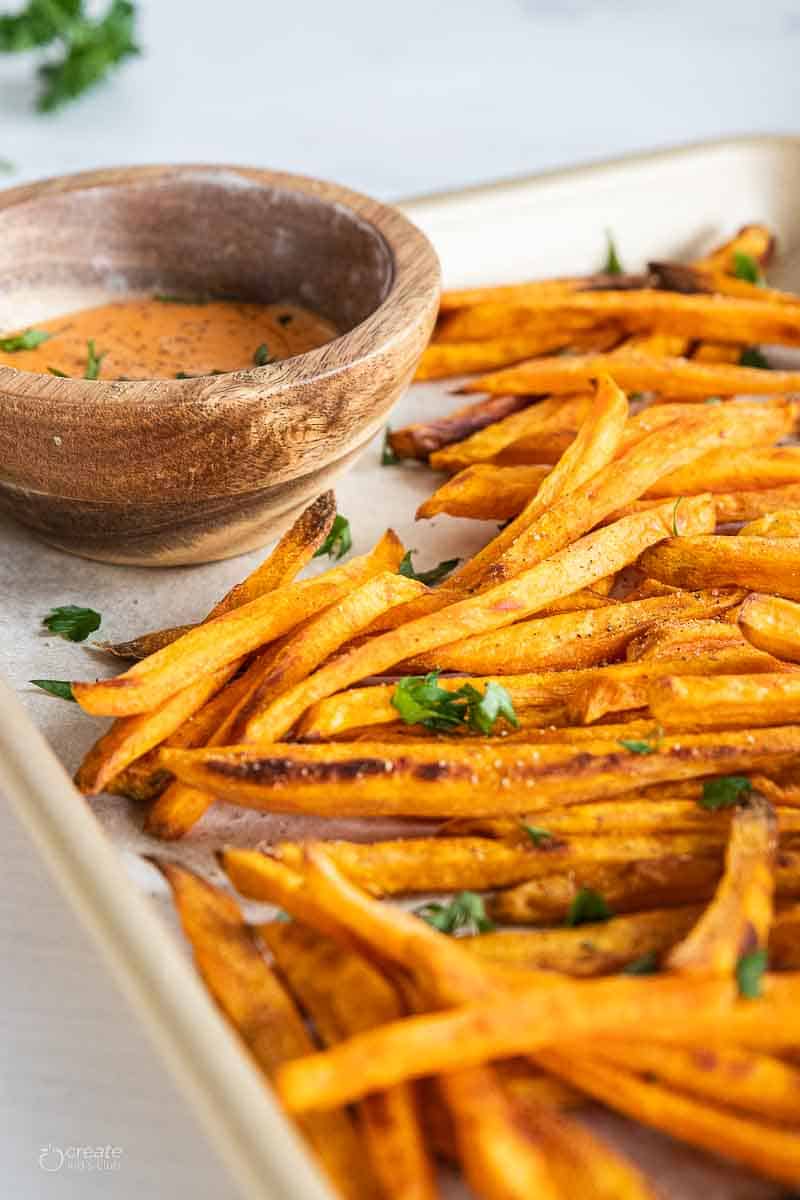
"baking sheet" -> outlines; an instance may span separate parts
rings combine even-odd
[[[604,229],[612,228],[623,261],[634,268],[647,258],[691,257],[749,220],[765,220],[778,230],[782,256],[769,277],[777,283],[800,286],[800,143],[793,139],[763,139],[721,143],[408,203],[405,210],[431,236],[442,258],[446,284],[455,286],[589,270],[603,259]],[[88,604],[103,614],[102,639],[121,640],[148,629],[200,619],[219,596],[247,573],[266,551],[207,566],[165,570],[110,566],[73,558],[39,543],[8,520],[0,519],[0,663],[26,707],[70,773],[106,723],[86,717],[77,707],[48,697],[27,685],[29,677],[68,678],[113,674],[119,665],[106,656],[46,634],[40,618],[54,605]],[[416,553],[415,566],[424,569],[443,558],[473,553],[496,528],[443,516],[416,525],[412,513],[433,488],[433,475],[418,465],[380,466],[382,438],[377,438],[336,489],[340,510],[351,519],[355,553],[365,552],[389,524]],[[138,807],[118,797],[99,797],[90,807],[119,853],[132,880],[168,914],[165,886],[141,854],[168,853],[214,877],[217,871],[210,852],[222,842],[244,845],[323,832],[330,836],[368,836],[364,824],[255,814],[218,805],[183,843],[166,846],[142,835]],[[782,1191],[607,1113],[592,1120],[649,1169],[671,1200],[766,1200]],[[447,383],[414,386],[392,415],[393,426],[449,411],[455,404]],[[398,822],[370,825],[368,835],[381,836],[398,829]],[[83,870],[93,870],[89,852]],[[309,1194],[299,1184],[293,1194]]]

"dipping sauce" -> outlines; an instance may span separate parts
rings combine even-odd
[[[288,303],[264,304],[233,300],[194,301],[175,297],[150,297],[120,301],[79,311],[36,324],[34,330],[51,335],[34,349],[0,350],[0,364],[25,371],[87,377],[90,340],[96,358],[100,358],[99,377],[103,379],[169,379],[234,371],[292,357],[323,345],[339,335],[332,323],[300,306]]]

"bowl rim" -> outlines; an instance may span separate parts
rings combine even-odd
[[[96,380],[55,376],[0,364],[0,410],[23,399],[47,405],[50,418],[60,409],[66,413],[89,404],[132,405],[159,401],[184,406],[188,400],[212,401],[216,405],[245,403],[290,390],[304,383],[330,377],[385,353],[395,341],[408,334],[418,314],[425,311],[440,291],[441,273],[438,257],[426,235],[398,209],[345,186],[315,177],[265,168],[213,163],[181,163],[108,167],[46,178],[0,191],[0,219],[5,211],[46,196],[120,186],[156,187],[196,177],[215,184],[230,176],[307,195],[330,207],[346,210],[351,219],[375,229],[387,249],[391,267],[389,286],[380,304],[358,324],[319,348],[259,367],[253,366],[220,375],[197,376],[190,379]]]

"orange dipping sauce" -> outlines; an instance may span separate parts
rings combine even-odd
[[[37,373],[58,373],[77,378],[86,377],[90,339],[97,357],[103,355],[99,371],[100,379],[161,379],[229,372],[292,357],[318,347],[339,336],[334,325],[306,309],[290,303],[263,304],[233,300],[185,301],[181,299],[152,297],[114,302],[38,323],[34,329],[51,335],[34,349],[0,350],[0,365]]]

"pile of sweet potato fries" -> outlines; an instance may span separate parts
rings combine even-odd
[[[760,345],[800,346],[800,297],[766,287],[762,272],[773,246],[769,231],[755,224],[694,264],[651,263],[641,275],[607,274],[447,293],[420,379],[491,371],[460,386],[481,398],[450,415],[391,433],[392,452],[448,474],[418,512],[504,522],[483,549],[433,588],[400,569],[405,550],[391,530],[370,551],[298,583],[297,575],[326,541],[337,511],[331,493],[319,497],[260,566],[194,627],[156,632],[114,649],[138,661],[118,677],[71,685],[84,711],[116,719],[82,762],[77,779],[82,792],[121,791],[146,805],[146,829],[165,838],[181,838],[215,802],[281,813],[431,819],[430,835],[369,842],[276,843],[265,852],[227,847],[219,858],[233,890],[283,909],[284,918],[250,926],[232,896],[174,862],[161,862],[204,980],[344,1197],[434,1200],[437,1158],[458,1165],[474,1193],[491,1200],[638,1200],[657,1195],[652,1181],[591,1133],[576,1114],[588,1098],[791,1187],[800,1184],[800,450],[790,442],[799,418],[800,373],[768,369]],[[444,893],[412,914],[382,898]]]

